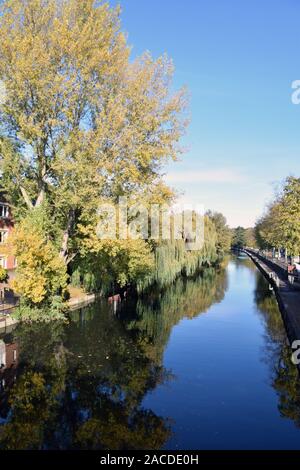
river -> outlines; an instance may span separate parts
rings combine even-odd
[[[266,281],[250,260],[243,257],[232,257],[217,269],[207,268],[203,275],[193,280],[180,279],[163,293],[152,292],[147,298],[136,301],[128,299],[116,311],[104,301],[73,313],[69,324],[34,325],[20,325],[0,336],[0,355],[3,366],[0,372],[0,449],[300,449],[300,384],[295,366],[291,362],[286,336],[275,297]]]

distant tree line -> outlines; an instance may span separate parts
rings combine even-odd
[[[258,221],[255,227],[255,235],[258,246],[262,249],[276,249],[280,250],[282,248],[286,250],[286,254],[293,256],[298,256],[300,252],[300,178],[289,176],[283,183],[277,192],[272,202],[268,205],[264,214]]]
[[[255,231],[253,227],[246,228],[239,226],[239,227],[232,229],[232,234],[231,245],[233,249],[241,249],[245,247],[247,247],[256,248],[257,246],[255,235]]]

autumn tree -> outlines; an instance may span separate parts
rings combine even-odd
[[[18,265],[16,271],[16,277],[12,282],[12,286],[16,292],[22,294],[23,298],[28,305],[36,306],[40,306],[51,300],[62,293],[66,287],[67,281],[66,267],[56,248],[54,243],[47,236],[47,228],[48,220],[45,220],[45,212],[43,207],[39,207],[30,212],[18,225],[9,241],[13,246],[13,252],[18,260]],[[46,305],[50,307],[51,303]]]
[[[278,227],[276,232],[279,236],[280,246],[286,248],[289,254],[294,255],[299,255],[300,251],[300,220],[299,216],[300,210],[300,178],[288,177],[285,183],[280,198],[279,203],[278,220],[274,221],[277,227]]]
[[[172,62],[165,56],[154,60],[148,52],[133,60],[120,24],[120,9],[110,7],[107,3],[90,0],[7,0],[1,3],[0,24],[0,80],[5,84],[6,98],[0,108],[0,148],[1,184],[13,208],[19,227],[14,238],[15,252],[20,260],[15,284],[16,290],[38,305],[63,287],[66,268],[83,249],[81,227],[90,225],[101,202],[116,201],[119,196],[129,196],[144,202],[155,201],[164,202],[172,198],[172,191],[162,182],[161,167],[169,159],[176,159],[179,152],[178,142],[186,126],[184,111],[186,103],[185,90],[170,94],[173,71]],[[143,266],[138,267],[138,259],[143,250],[135,243],[124,246],[109,247],[105,253],[119,253],[115,263],[110,262],[115,256],[108,254],[107,260],[121,283],[143,272]],[[22,221],[46,206],[50,225],[43,232],[33,233],[23,227]],[[151,263],[149,250],[144,247],[146,272]],[[30,255],[30,264],[26,259],[24,248]],[[32,260],[37,253],[38,263]],[[64,262],[64,270],[57,256]]]
[[[283,184],[282,188],[276,196],[274,200],[268,207],[264,215],[259,220],[256,225],[256,236],[261,246],[265,246],[277,248],[285,248],[290,255],[299,255],[300,251],[300,220],[299,216],[300,210],[300,178],[292,177],[288,177]]]
[[[134,194],[144,197],[157,189],[168,193],[162,182],[160,171],[161,165],[170,158],[175,160],[179,151],[178,142],[186,124],[182,113],[186,102],[184,89],[170,96],[170,90],[173,68],[171,61],[165,56],[155,60],[148,53],[132,61],[126,39],[120,27],[119,8],[110,8],[108,4],[91,0],[7,0],[2,3],[0,19],[0,78],[6,85],[6,100],[0,111],[0,149],[3,185],[17,213],[34,210],[46,199],[55,216],[60,244],[60,255],[67,265],[78,252],[77,228],[79,220],[94,212],[101,200],[116,199],[119,195]]]
[[[257,244],[255,236],[255,232],[254,227],[247,227],[245,230],[246,247],[256,248],[257,246]]]
[[[255,226],[255,234],[258,245],[261,249],[270,248],[279,248],[281,245],[281,232],[280,217],[281,209],[280,204],[278,199],[270,204],[267,208],[265,213],[257,222]]]

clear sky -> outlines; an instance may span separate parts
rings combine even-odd
[[[275,184],[290,174],[300,176],[300,106],[293,105],[291,99],[291,83],[300,78],[300,0],[122,0],[118,2],[113,0],[111,4],[120,3],[123,9],[123,29],[127,31],[133,56],[139,55],[145,50],[150,50],[155,57],[165,52],[175,61],[175,86],[187,85],[191,96],[191,123],[183,144],[189,148],[178,163],[173,163],[168,167],[166,179],[174,187],[184,193],[183,201],[204,204],[205,208],[223,212],[231,226],[243,225],[250,226],[261,213],[267,201],[271,198]]]

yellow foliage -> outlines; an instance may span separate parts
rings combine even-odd
[[[288,255],[298,256],[300,249],[300,221],[299,217],[300,207],[300,178],[289,176],[284,182],[281,190],[267,209],[265,213],[256,224],[256,234],[257,240],[261,248],[272,247],[287,249]]]
[[[18,262],[18,266],[16,272],[16,277],[12,282],[13,289],[34,304],[41,304],[48,296],[53,295],[59,291],[66,288],[67,279],[66,268],[63,260],[57,252],[51,241],[44,239],[41,233],[32,226],[26,218],[15,230],[11,239],[14,254],[17,258]]]
[[[54,198],[54,206],[68,214],[69,207],[85,209],[96,204],[99,198],[105,194],[114,198],[121,194],[143,194],[161,184],[160,166],[170,159],[176,159],[179,151],[178,143],[187,123],[182,114],[186,104],[186,94],[184,89],[172,95],[170,91],[173,72],[173,63],[165,55],[155,60],[148,53],[132,62],[129,57],[130,51],[120,27],[119,8],[110,8],[108,4],[91,0],[8,0],[3,2],[0,14],[0,79],[5,82],[7,98],[2,110],[2,118],[12,135],[16,135],[19,143],[29,149],[31,156],[30,162],[20,154],[12,166],[11,148],[7,145],[2,149],[4,160],[4,174],[18,189],[27,205],[38,205],[41,188]]]
[[[4,0],[0,8],[0,80],[4,81],[6,89],[6,100],[1,109],[1,119],[7,135],[0,142],[2,184],[22,219],[25,208],[32,212],[47,200],[50,215],[56,226],[50,233],[67,263],[84,249],[78,224],[89,226],[97,211],[101,199],[117,200],[119,196],[130,196],[131,201],[163,203],[171,200],[175,194],[163,183],[162,168],[169,159],[176,159],[181,150],[178,144],[187,124],[184,114],[186,107],[186,89],[173,93],[172,80],[174,69],[172,61],[165,56],[155,59],[147,52],[135,60],[130,60],[130,50],[120,24],[120,8],[110,8],[109,3],[90,0]],[[64,286],[65,271],[51,241],[42,234],[35,234],[30,227],[25,229],[19,228],[14,236],[14,243],[19,265],[15,288],[34,303],[40,303],[50,294]],[[153,255],[144,240],[100,244],[96,240],[97,254],[116,276],[117,281],[122,284],[148,270],[153,263]]]

